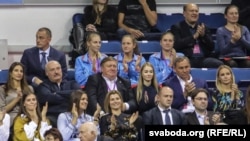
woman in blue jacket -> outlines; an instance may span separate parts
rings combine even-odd
[[[132,87],[136,86],[138,82],[140,69],[142,65],[146,62],[145,58],[140,54],[139,53],[137,42],[135,38],[131,35],[124,35],[121,42],[122,44],[122,48],[123,52],[121,53],[120,53],[114,57],[118,62],[118,72],[119,76],[120,76],[131,81],[131,85]]]

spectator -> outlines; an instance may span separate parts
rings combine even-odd
[[[246,119],[242,120],[245,121],[242,123],[247,124],[249,125],[250,123],[250,86],[248,86],[246,94],[246,100],[245,98],[246,101],[244,111],[245,109],[244,114],[245,114],[244,117]]]
[[[61,134],[57,128],[52,128],[48,130],[44,133],[45,141],[63,141],[62,135]]]
[[[171,88],[167,86],[163,86],[160,90],[156,97],[157,99],[158,105],[155,107],[145,112],[143,115],[144,124],[147,125],[185,125],[186,123],[185,115],[181,112],[178,110],[171,107],[173,100],[174,96],[174,92]]]
[[[122,44],[122,49],[123,51],[124,52],[120,53],[114,57],[118,62],[118,72],[119,76],[120,76],[131,81],[132,87],[134,87],[137,85],[139,76],[140,69],[142,65],[146,62],[145,58],[140,54],[139,53],[138,45],[136,39],[131,35],[124,35],[121,42]]]
[[[79,130],[79,135],[80,141],[113,141],[113,139],[106,136],[102,136],[98,135],[98,129],[97,129],[95,124],[92,122],[86,122],[82,124],[78,130]]]
[[[50,129],[52,127],[49,125],[49,121],[46,117],[46,115],[48,107],[48,103],[46,102],[47,103],[43,106],[42,111],[40,111],[39,104],[35,95],[36,94],[30,93],[26,94],[24,94],[21,103],[21,109],[19,115],[15,118],[14,123],[14,134],[13,141],[25,141],[30,140],[37,141],[44,140],[44,136],[43,136],[46,130]]]
[[[118,25],[120,29],[118,29],[118,35],[120,39],[121,37],[122,39],[123,35],[130,33],[129,34],[133,35],[136,39],[141,40],[159,40],[160,38],[161,33],[155,28],[156,22],[157,24],[157,19],[156,4],[155,0],[120,0],[119,4],[118,5]]]
[[[5,107],[6,112],[9,114],[10,118],[10,127],[11,125],[12,127],[14,118],[16,117],[20,109],[20,103],[23,93],[27,93],[34,92],[32,87],[28,85],[24,71],[25,70],[24,65],[19,62],[14,62],[14,64],[13,62],[8,70],[9,70],[8,78],[6,84],[0,86],[0,107]]]
[[[85,88],[87,95],[88,93],[89,102],[89,106],[87,110],[88,114],[93,115],[96,109],[96,105],[98,104],[100,105],[102,110],[104,110],[104,99],[107,93],[112,90],[117,90],[121,93],[122,97],[124,100],[123,106],[124,110],[129,113],[133,113],[135,111],[136,107],[136,103],[135,98],[132,92],[131,85],[130,81],[121,77],[117,75],[117,60],[112,57],[105,57],[101,62],[101,73],[90,75],[87,81]]]
[[[154,70],[154,67],[148,62],[146,62],[142,67],[141,69],[137,87],[133,88],[135,96],[136,96],[137,104],[137,108],[139,112],[139,115],[141,115],[146,111],[147,111],[156,106],[156,96],[158,92],[158,88],[159,86],[156,79],[156,74]]]
[[[250,60],[246,59],[235,59],[230,57],[242,57],[247,56],[247,50],[250,51],[250,34],[248,29],[244,26],[238,24],[239,15],[239,11],[237,6],[233,5],[230,5],[225,8],[225,10],[224,14],[227,21],[226,25],[218,28],[216,34],[216,38],[218,46],[220,49],[220,56],[224,58],[224,63],[229,66],[232,67],[250,68]]]
[[[0,137],[2,141],[8,141],[9,136],[10,132],[10,118],[9,114],[6,113],[5,109],[2,109],[1,107],[0,116]]]
[[[108,0],[92,0],[93,4],[85,7],[84,10],[83,20],[80,23],[73,27],[73,33],[74,43],[77,51],[83,54],[85,54],[87,50],[86,51],[85,43],[85,39],[88,35],[89,32],[99,32],[102,40],[112,40],[117,39],[116,35],[117,27],[118,29],[117,21],[118,13],[117,8],[114,7],[110,5],[108,5]]]
[[[67,112],[61,113],[58,117],[57,123],[57,127],[61,133],[65,141],[72,141],[77,140],[78,129],[80,126],[82,124],[89,121],[93,121],[98,127],[99,129],[99,115],[101,110],[100,106],[97,106],[97,109],[93,117],[85,113],[88,105],[88,99],[87,95],[84,91],[80,90],[76,90],[71,93],[70,100],[70,104],[69,111]]]
[[[223,124],[222,121],[222,117],[220,113],[217,113],[210,111],[207,110],[209,95],[208,91],[202,88],[200,88],[194,90],[191,95],[192,102],[195,108],[195,110],[193,113],[187,114],[187,121],[189,125],[210,125]]]
[[[199,68],[203,67],[208,68],[216,68],[223,64],[223,62],[215,58],[212,58],[211,55],[214,50],[214,43],[212,39],[212,37],[209,30],[205,25],[204,23],[200,23],[198,22],[199,14],[199,9],[197,5],[192,3],[188,3],[183,6],[183,11],[184,21],[182,21],[176,24],[171,26],[171,30],[174,35],[175,39],[175,42],[174,47],[177,52],[181,52],[182,53],[190,59],[191,67],[194,68]]]
[[[160,52],[155,53],[150,56],[149,61],[154,67],[154,69],[156,72],[157,79],[159,84],[161,85],[164,82],[169,78],[174,75],[172,67],[173,62],[176,57],[176,53],[174,47],[173,49],[174,43],[174,36],[170,31],[166,31],[168,32],[163,33],[161,37],[160,44],[162,48]]]
[[[83,55],[76,58],[75,67],[75,80],[79,83],[81,87],[84,87],[87,81],[89,75],[91,75],[97,73],[101,71],[100,63],[103,58],[107,57],[107,55],[102,53],[100,53],[101,42],[101,38],[99,33],[95,32],[92,32],[88,34],[86,41],[87,53]]]
[[[168,80],[163,84],[172,88],[174,92],[174,97],[172,105],[171,105],[173,108],[181,110],[184,113],[190,113],[194,111],[194,107],[192,104],[190,95],[192,91],[196,88],[203,88],[207,90],[208,90],[208,87],[206,81],[198,78],[193,78],[190,72],[191,67],[189,59],[186,57],[177,57],[174,62],[173,64],[173,68],[176,74],[176,75]],[[208,109],[212,109],[212,104],[211,95],[209,98],[209,104]]]
[[[103,135],[111,137],[116,141],[124,140],[125,141],[137,141],[138,135],[139,130],[140,132],[140,126],[141,126],[138,112],[136,112],[131,115],[126,114],[122,112],[123,106],[123,100],[121,95],[119,91],[115,90],[113,90],[108,92],[105,98],[104,105],[105,112],[108,113],[108,114],[101,117],[100,122],[101,135]]]
[[[249,20],[250,12],[250,1],[248,0],[232,0],[231,3],[232,5],[236,5],[239,9],[239,24],[241,24],[247,27],[249,31],[250,29],[250,18]]]
[[[48,76],[48,80],[45,81],[40,84],[35,90],[40,104],[43,105],[47,102],[48,102],[49,106],[47,115],[50,120],[53,127],[56,127],[57,123],[57,118],[60,113],[66,112],[69,106],[69,100],[71,92],[74,90],[80,89],[80,87],[75,80],[69,81],[66,80],[62,78],[62,72],[61,65],[56,61],[50,61],[46,64],[45,69],[46,75]]]
[[[242,91],[240,90],[235,82],[235,78],[232,70],[229,66],[225,65],[221,65],[217,70],[216,77],[216,87],[217,89],[213,96],[214,106],[214,111],[216,112],[220,112],[224,117],[223,121],[228,124],[245,124],[242,119],[243,116],[244,118],[244,113],[243,115],[242,110],[244,108],[245,102],[244,96]]]
[[[65,54],[53,48],[50,44],[50,43],[52,36],[51,30],[45,27],[39,28],[36,34],[36,46],[28,49],[24,50],[21,60],[21,62],[25,67],[25,73],[27,76],[27,80],[29,84],[32,84],[32,86],[36,87],[46,79],[48,78],[46,77],[44,69],[45,69],[45,65],[48,61],[53,60],[55,60],[59,62],[62,67],[63,72],[63,76],[66,78],[67,69],[66,60]]]

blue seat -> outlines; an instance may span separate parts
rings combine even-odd
[[[9,71],[7,70],[0,70],[0,85],[5,84],[7,82],[8,76]]]
[[[161,50],[161,46],[159,42],[160,41],[140,41],[142,42],[138,42],[139,51],[143,54],[152,54],[156,52],[159,52]]]
[[[105,53],[105,54],[113,56],[123,51],[122,50],[122,49],[120,41],[102,41],[102,46],[101,44],[100,52]]]
[[[184,19],[183,15],[180,13],[174,13],[170,15],[167,15],[162,13],[158,13],[157,22],[157,26],[156,24],[157,29],[158,29],[162,32],[164,32],[170,29],[172,25],[173,25],[179,22]]]
[[[208,68],[210,69],[204,68],[192,68],[191,71],[191,76],[192,74],[193,78],[197,78],[205,80],[207,83],[209,88],[215,88],[216,75],[217,69],[214,69],[210,68],[212,69]]]
[[[76,23],[81,23],[83,19],[83,15],[85,14],[79,13],[75,13],[72,18],[72,22],[74,26]]]

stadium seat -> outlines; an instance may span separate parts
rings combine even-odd
[[[100,52],[105,53],[105,54],[113,56],[123,51],[122,50],[122,49],[120,41],[102,41],[102,46],[101,44]]]
[[[72,18],[72,22],[74,26],[76,23],[81,23],[81,22],[83,19],[83,14],[81,13],[75,13]]]
[[[215,88],[216,75],[217,69],[209,68],[210,69],[206,68],[192,68],[191,71],[191,76],[192,74],[193,78],[197,78],[205,80],[207,83],[209,88]]]
[[[8,76],[8,70],[0,70],[0,85],[5,84],[7,82]]]
[[[157,26],[156,24],[157,29],[158,29],[162,32],[164,32],[170,29],[172,25],[173,25],[179,22],[184,19],[183,15],[180,13],[174,13],[170,15],[169,15],[162,13],[158,13],[157,22]]]

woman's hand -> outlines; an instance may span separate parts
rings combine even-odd
[[[42,121],[45,122],[47,121],[46,114],[47,114],[48,106],[48,102],[46,102],[42,109],[41,115],[42,117]]]
[[[140,72],[140,66],[142,58],[142,53],[139,55],[137,55],[138,57],[136,61],[135,67],[136,65],[136,71]]]
[[[131,115],[129,121],[129,125],[132,126],[138,117],[139,114],[137,110],[136,112]]]
[[[97,103],[96,110],[93,116],[94,118],[94,120],[99,120],[101,109],[100,105]]]
[[[95,26],[93,24],[89,24],[87,25],[85,30],[88,31],[92,31],[96,32],[97,31]]]

